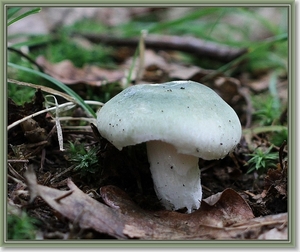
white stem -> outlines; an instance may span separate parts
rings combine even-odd
[[[198,165],[198,157],[178,153],[174,146],[161,141],[149,141],[147,144],[147,148],[148,160],[150,164],[150,168],[156,193],[162,204],[169,210],[178,210],[186,207],[188,214],[200,207],[202,196],[202,191],[200,177],[200,171]]]

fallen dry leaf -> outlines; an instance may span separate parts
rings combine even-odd
[[[200,209],[191,214],[184,214],[176,212],[166,211],[147,211],[142,209],[133,202],[126,193],[114,186],[105,186],[100,189],[101,195],[107,205],[100,203],[81,191],[71,180],[68,180],[69,191],[62,191],[37,184],[35,175],[32,169],[28,169],[25,175],[32,200],[35,196],[39,196],[54,209],[64,216],[75,222],[82,228],[91,228],[101,233],[108,234],[119,239],[133,238],[138,239],[174,240],[191,239],[245,239],[249,238],[253,239],[252,234],[261,235],[260,238],[264,238],[263,234],[275,228],[279,232],[287,225],[287,215],[281,215],[273,218],[272,216],[265,220],[262,218],[256,220],[253,215],[251,209],[241,196],[232,189],[228,189],[223,192],[216,195],[212,198],[203,201]],[[265,237],[269,237],[267,233]]]
[[[94,200],[89,196],[84,193],[69,179],[68,182],[69,191],[62,191],[37,184],[36,176],[33,170],[29,167],[25,175],[30,192],[31,200],[38,196],[42,197],[44,201],[61,214],[73,221],[78,223],[81,228],[86,229],[91,228],[101,233],[105,233],[117,238],[125,238],[126,236],[122,233],[124,225],[124,223],[117,212],[111,210],[109,207]]]
[[[255,80],[248,79],[246,83],[249,88],[255,92],[261,92],[269,88],[270,82],[271,74],[264,74],[266,75],[262,75],[259,79],[253,79]]]
[[[252,239],[262,239],[275,240],[279,239],[286,240],[288,239],[287,227],[288,219],[288,214],[286,213],[280,213],[282,214],[266,215],[268,216],[259,217],[246,221],[234,224],[231,228],[240,228],[242,231],[246,226],[249,232],[245,233],[249,236],[245,238]],[[274,236],[270,236],[273,232]],[[242,232],[241,235],[245,235]]]
[[[149,49],[145,49],[144,54],[143,70],[142,82],[159,83],[170,80],[170,79],[177,80],[190,80],[199,81],[206,75],[214,72],[214,70],[208,70],[195,66],[184,65],[179,63],[172,62],[169,58],[168,54],[164,53],[158,53]],[[132,65],[133,57],[131,57],[124,63],[123,68],[129,70]],[[132,80],[136,80],[136,74],[141,63],[137,63],[133,71],[131,76]]]
[[[239,89],[241,85],[239,80],[235,78],[222,76],[215,78],[213,88],[227,103],[230,103],[237,102],[241,97],[239,93]]]
[[[205,76],[214,72],[214,70],[210,70],[201,68],[197,66],[192,65],[190,66],[183,65],[178,63],[173,63],[169,64],[169,78],[173,79],[188,80],[200,81]]]
[[[108,83],[120,81],[124,76],[124,72],[119,70],[115,70],[105,69],[95,66],[91,65],[87,65],[82,68],[75,67],[73,63],[69,60],[64,60],[58,63],[54,64],[48,62],[44,56],[40,56],[36,59],[36,63],[44,69],[44,72],[55,78],[60,81],[66,84],[77,84],[82,83],[94,86],[99,86],[104,85]]]
[[[168,73],[169,64],[166,59],[152,50],[146,49],[144,53],[143,61],[141,62],[139,58],[135,60],[135,56],[128,58],[122,66],[123,69],[129,74],[131,67],[134,66],[131,73],[131,81],[140,82],[146,83],[145,82],[157,83],[167,81],[166,77]]]

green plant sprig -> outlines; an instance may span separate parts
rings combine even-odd
[[[244,165],[248,165],[249,167],[247,173],[250,173],[254,171],[255,170],[261,173],[265,172],[268,169],[274,167],[276,167],[276,163],[278,162],[278,153],[272,152],[271,151],[273,147],[274,146],[270,146],[266,151],[263,151],[262,148],[257,148],[252,154],[248,154],[248,156],[253,157]]]
[[[93,147],[88,150],[81,144],[73,144],[73,143],[69,141],[69,146],[68,150],[70,157],[69,161],[70,161],[75,164],[74,170],[79,172],[81,176],[81,177],[85,177],[89,180],[90,176],[99,170],[98,159],[96,153],[97,155],[97,147]]]
[[[18,214],[15,214],[11,212],[10,211],[7,217],[8,234],[8,239],[17,240],[21,240],[28,239],[32,240],[35,238],[36,232],[36,224],[38,224],[38,220],[29,216],[28,216],[26,212],[23,211]]]

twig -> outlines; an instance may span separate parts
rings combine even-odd
[[[60,199],[61,201],[62,199],[67,197],[71,195],[71,194],[75,191],[71,190],[69,191],[65,194],[54,199],[57,203],[60,203]]]
[[[258,134],[267,132],[271,132],[278,131],[287,130],[287,126],[277,125],[272,125],[268,126],[263,126],[252,128],[247,128],[243,129],[243,135],[248,134]]]
[[[25,180],[24,177],[19,174],[13,167],[9,162],[8,165],[8,170],[15,176],[11,178],[13,178],[18,180],[23,181]]]
[[[215,59],[220,61],[227,62],[231,61],[247,52],[247,49],[243,48],[235,48],[220,44],[211,41],[203,40],[198,38],[185,36],[185,37],[176,36],[160,35],[150,35],[145,38],[145,44],[147,48],[167,50],[176,50],[184,52],[191,53],[196,56],[206,57]],[[73,33],[73,36],[81,36],[95,43],[100,43],[107,44],[115,46],[121,46],[136,47],[139,42],[139,38],[123,38],[114,36],[97,34],[89,33]]]
[[[285,145],[286,147],[286,142],[284,139],[284,141],[280,147],[279,152],[279,161],[281,170],[285,169],[284,168],[283,161],[283,152]]]
[[[91,132],[91,127],[89,126],[63,126],[63,130],[81,130],[83,132],[87,132],[85,131]]]
[[[52,108],[44,109],[42,110],[25,117],[17,121],[16,121],[8,126],[7,125],[7,130],[9,130],[22,122],[28,120],[26,119],[32,118],[36,116],[44,113],[47,112],[54,110],[56,110],[56,107],[50,107]],[[69,102],[59,105],[60,108],[70,106],[75,106],[75,104],[71,102]]]
[[[41,89],[41,90],[51,94],[60,96],[67,100],[71,102],[76,102],[76,100],[71,96],[67,94],[56,90],[45,86],[32,84],[32,83],[23,82],[12,79],[7,79],[7,82],[19,85],[26,86],[37,89]]]
[[[24,160],[25,159],[8,159],[7,162],[10,163],[19,163],[19,162],[23,163],[27,163],[30,161],[28,159]]]
[[[94,123],[96,120],[95,118],[81,117],[72,117],[68,116],[66,117],[60,117],[60,121],[85,121]]]
[[[252,102],[250,96],[249,91],[248,89],[244,87],[240,87],[238,90],[239,94],[244,97],[244,98],[246,102],[246,120],[245,129],[250,128],[250,127],[252,123],[252,113],[253,109]]]
[[[52,97],[54,99],[55,103],[56,110],[55,111],[55,120],[57,135],[59,146],[60,151],[64,151],[63,144],[63,137],[61,124],[59,118],[60,108],[59,110],[59,105],[55,96],[53,95],[47,95],[46,97],[45,95],[45,99],[47,97]]]
[[[32,118],[36,116],[50,111],[58,109],[55,107],[49,107],[51,108],[44,109],[42,110],[25,117],[7,126],[7,130],[9,130],[14,127],[21,123],[21,122],[25,121],[30,118]],[[67,108],[69,109],[74,107],[76,105],[72,102],[68,102],[58,105],[59,108]],[[99,102],[93,101],[88,101],[88,100],[84,102],[90,104],[102,106],[104,104]]]
[[[50,180],[51,185],[53,185],[54,181],[55,181],[62,176],[68,172],[74,169],[75,165],[73,165],[65,169],[60,173],[53,176]]]
[[[147,35],[147,31],[145,30],[144,29],[141,33],[139,44],[139,61],[138,68],[136,76],[136,82],[139,82],[142,78],[144,73],[145,55],[145,49],[146,51],[145,44],[145,40]]]

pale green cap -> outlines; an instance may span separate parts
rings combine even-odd
[[[235,112],[216,92],[204,85],[193,81],[175,81],[161,84],[140,84],[127,88],[107,102],[97,113],[97,126],[100,134],[120,150],[124,147],[152,140],[159,140],[174,145],[179,153],[196,156],[207,160],[223,158],[229,152],[239,143],[242,131],[239,119]]]

